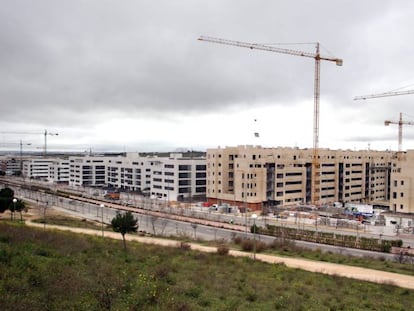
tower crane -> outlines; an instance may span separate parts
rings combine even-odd
[[[312,170],[312,185],[311,202],[317,204],[320,200],[319,196],[320,192],[319,170],[320,166],[318,158],[319,140],[319,113],[320,91],[320,61],[322,60],[335,62],[337,66],[342,66],[344,60],[337,58],[325,57],[320,55],[320,44],[316,42],[316,52],[314,53],[282,48],[259,44],[249,43],[231,40],[217,38],[204,36],[200,36],[197,40],[221,44],[259,50],[306,57],[315,59],[314,85],[314,103],[313,126],[313,147]]]
[[[47,152],[47,136],[56,136],[60,134],[56,133],[51,133],[46,130],[42,133],[34,132],[20,132],[18,131],[14,132],[10,132],[4,131],[0,132],[0,134],[10,134],[27,135],[36,135],[40,134],[44,135],[44,156],[46,156]]]
[[[404,124],[409,125],[414,125],[414,122],[403,121],[402,117],[402,113],[400,112],[398,121],[395,121],[385,120],[384,123],[385,126],[389,126],[391,124],[398,124],[398,151],[399,157],[402,153],[402,129]]]
[[[386,97],[392,96],[405,95],[414,94],[414,90],[407,90],[403,91],[393,91],[380,93],[368,95],[357,96],[353,99],[356,100],[363,100],[375,98]]]
[[[398,121],[395,121],[385,120],[384,124],[385,126],[389,126],[391,124],[398,124],[398,159],[401,159],[402,153],[402,144],[403,130],[403,126],[404,124],[409,125],[414,125],[414,122],[403,121],[402,117],[402,113],[400,112]],[[353,100],[363,100],[377,98],[393,96],[405,95],[414,94],[414,90],[407,90],[403,91],[393,91],[374,94],[360,96],[356,96]]]

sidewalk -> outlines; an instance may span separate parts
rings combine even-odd
[[[315,261],[297,258],[292,258],[262,254],[256,254],[256,260],[273,264],[283,264],[290,268],[306,270],[312,272],[349,278],[376,283],[381,284],[386,284],[414,290],[414,276],[400,274],[338,264]],[[144,237],[128,234],[125,240],[171,247],[178,247],[179,241],[150,237]],[[53,225],[46,225],[46,230],[61,230],[98,236],[102,235],[102,231],[98,230],[68,227]],[[194,243],[189,243],[192,250],[213,253],[217,251],[217,247],[205,246]],[[232,256],[246,257],[253,258],[253,254],[235,250],[230,250],[229,254]],[[119,233],[104,231],[104,238],[123,239]],[[44,224],[38,224],[30,221],[26,221],[26,225],[43,228]]]

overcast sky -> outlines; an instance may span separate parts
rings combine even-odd
[[[401,111],[406,122],[414,121],[414,94],[361,101],[353,101],[354,96],[397,90],[414,89],[414,40],[414,1],[356,0],[307,1],[181,0],[122,0],[74,0],[68,1],[46,0],[5,0],[0,7],[0,150],[21,142],[32,143],[31,150],[43,146],[45,130],[60,136],[48,136],[48,150],[170,151],[178,148],[204,150],[211,147],[251,144],[273,147],[281,146],[307,148],[313,145],[314,59],[216,44],[196,40],[201,35],[288,48],[315,53],[315,42],[320,42],[322,56],[343,58],[342,68],[329,61],[321,61],[320,132],[319,147],[335,149],[398,149],[398,125],[384,127],[384,119],[397,120]],[[405,125],[403,149],[414,149],[414,126]],[[9,132],[22,132],[34,134],[13,134]]]

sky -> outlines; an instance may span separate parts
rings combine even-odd
[[[314,59],[305,57],[217,44],[196,40],[201,35],[314,53],[319,41],[321,56],[343,58],[343,67],[329,61],[321,61],[319,147],[333,149],[370,150],[398,150],[398,125],[383,126],[385,120],[397,121],[401,112],[407,124],[403,126],[403,150],[414,148],[414,111],[414,94],[364,100],[353,100],[356,96],[414,89],[414,60],[413,21],[414,2],[407,0],[340,0],[322,1],[300,0],[280,1],[258,0],[150,0],[75,0],[67,1],[45,0],[3,0],[0,10],[0,149],[18,149],[21,141],[25,151],[44,148],[44,132],[57,135],[46,135],[48,150],[75,151],[124,151],[133,152],[191,150],[242,145],[252,145],[309,148],[313,147],[314,91]]]

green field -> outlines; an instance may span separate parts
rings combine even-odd
[[[227,310],[410,310],[414,302],[414,292],[387,284],[380,285],[332,276],[327,276],[288,268],[283,265],[271,265],[244,258],[237,258],[215,254],[207,254],[189,250],[185,247],[169,248],[128,242],[128,252],[124,253],[121,241],[54,231],[31,228],[21,224],[13,224],[3,221],[0,225],[0,305],[3,310]]]
[[[348,265],[368,268],[378,270],[403,274],[414,275],[414,258],[409,256],[404,256],[400,258],[396,255],[395,257],[396,261],[389,261],[382,257],[379,259],[374,259],[370,257],[355,257],[347,256],[330,252],[314,251],[299,247],[292,241],[286,240],[283,242],[276,242],[270,245],[257,241],[257,250],[264,253],[288,257],[298,257],[313,260],[329,262]],[[50,225],[56,225],[73,227],[90,229],[101,230],[101,225],[95,222],[63,215],[54,215],[46,218],[46,223]],[[233,239],[232,243],[227,244],[228,247],[239,250],[247,250],[242,247],[246,244],[239,240]],[[214,241],[205,241],[199,240],[198,242],[205,245],[215,245]],[[179,240],[184,239],[188,240],[190,236],[168,237]],[[33,221],[40,223],[45,223],[42,218]],[[104,230],[112,231],[110,227],[105,226]],[[250,253],[252,250],[252,242],[250,239]]]

